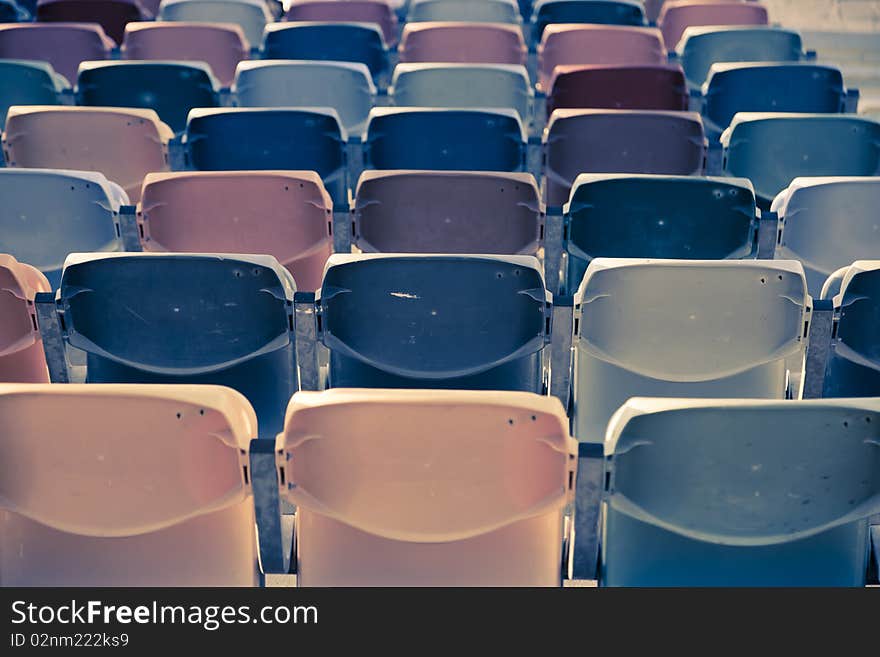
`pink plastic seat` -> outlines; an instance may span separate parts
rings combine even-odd
[[[556,207],[567,203],[573,181],[582,173],[621,173],[687,175],[702,175],[704,168],[707,144],[701,119],[699,113],[637,110],[580,110],[563,109],[554,111],[544,132],[544,145],[546,157],[545,179],[545,197],[548,207]]]
[[[282,495],[297,506],[296,529],[298,586],[560,586],[564,506],[573,500],[577,448],[560,402],[552,397],[516,392],[335,389],[319,393],[302,391],[293,396],[276,448]]]
[[[27,168],[52,168],[99,172],[122,187],[133,203],[138,201],[143,180],[147,173],[168,170],[167,157],[167,145],[173,134],[170,128],[160,121],[154,110],[63,106],[13,106],[9,111],[3,138],[3,145],[7,166]]]
[[[546,92],[555,68],[562,65],[659,65],[667,63],[667,53],[660,31],[654,28],[606,25],[562,24],[550,24],[545,30],[541,41],[537,48],[539,77],[537,88]]]
[[[249,58],[249,49],[241,27],[236,24],[179,22],[139,22],[127,24],[122,48],[125,59],[141,60],[200,61],[208,64],[221,84],[226,87],[232,86],[238,62]]]
[[[442,22],[408,23],[404,29],[398,52],[400,62],[484,63],[498,64],[525,64],[527,52],[521,29],[517,25],[485,23]]]
[[[332,251],[331,225],[333,204],[317,173],[304,171],[238,171],[234,172],[190,172],[149,174],[145,179],[138,216],[142,229],[144,251],[251,253],[272,255],[291,272],[299,290],[312,291],[320,287],[324,266]]]
[[[398,22],[396,12],[386,0],[346,0],[342,3],[338,0],[293,0],[288,9],[285,17],[285,21],[314,22],[346,22],[373,23],[380,27],[386,44],[390,46],[398,45]]]
[[[81,23],[22,23],[0,25],[0,59],[16,59],[46,61],[72,84],[76,82],[79,64],[84,61],[108,60],[115,43],[105,34],[100,25]]]
[[[768,9],[761,3],[724,0],[667,0],[663,6],[657,21],[669,50],[674,50],[687,27],[710,25],[768,25]]]
[[[5,586],[256,586],[259,580],[253,499],[247,468],[249,441],[257,435],[255,413],[243,396],[227,387],[186,385],[0,384],[0,460],[4,465],[0,479],[0,578]]]
[[[12,255],[0,254],[0,383],[49,383],[49,377],[42,343],[37,326],[34,299],[36,292],[51,292],[51,287],[45,276],[34,267],[18,262]]]

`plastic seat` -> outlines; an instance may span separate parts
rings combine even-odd
[[[291,302],[296,288],[291,275],[272,256],[254,255],[126,253],[118,254],[71,254],[64,265],[58,307],[63,310],[67,345],[87,353],[86,383],[172,383],[225,385],[239,391],[252,403],[260,423],[260,437],[272,437],[281,429],[284,407],[297,386],[294,353],[289,327]]]
[[[877,209],[880,205],[880,177],[854,177],[850,178],[798,178],[774,200],[771,209],[778,214],[781,221],[781,234],[775,257],[800,260],[804,265],[811,294],[818,297],[827,278],[838,269],[858,260],[870,259],[880,253],[880,224],[877,217]]]
[[[822,176],[870,176],[880,174],[880,123],[850,115],[826,115],[763,113],[740,113],[735,116],[730,126],[722,135],[721,142],[725,150],[725,170],[729,175],[751,178],[760,201],[768,207],[773,198],[796,178]]]
[[[123,190],[99,173],[44,169],[9,169],[0,169],[0,195],[3,199],[0,209],[0,252],[7,253],[38,268],[47,278],[54,289],[58,286],[64,261],[68,254],[75,251],[109,252],[122,250],[122,244],[117,232],[119,207],[128,204],[128,199]]]
[[[880,421],[878,400],[767,401],[655,399],[632,399],[617,413],[610,426],[605,448],[608,483],[604,497],[601,585],[650,587],[663,586],[865,586],[869,551],[868,516],[880,510],[880,479],[877,475],[880,458],[875,425]]]
[[[642,26],[646,24],[643,5],[639,0],[538,0],[534,6],[531,20],[533,28],[533,39],[536,43],[540,41],[547,26],[551,24],[594,24]]]
[[[122,49],[124,57],[131,60],[198,61],[208,64],[212,72],[224,87],[232,86],[236,67],[240,61],[249,59],[249,48],[241,27],[236,24],[169,22],[145,22],[127,24]]]
[[[469,171],[519,171],[523,170],[527,138],[516,110],[489,109],[376,108],[371,111],[365,134],[364,153],[365,168],[382,169],[407,169]]]
[[[185,130],[188,113],[193,108],[215,107],[219,105],[218,84],[207,64],[191,62],[116,61],[112,62],[83,63],[80,68],[76,92],[77,104],[83,106],[126,107],[150,109],[155,111],[163,122],[176,132]]]
[[[656,23],[662,31],[665,42],[669,50],[674,50],[687,28],[697,26],[748,25],[768,25],[768,12],[764,5],[754,2],[731,1],[679,0],[668,0],[664,4]]]
[[[375,99],[376,91],[369,69],[362,63],[313,61],[263,60],[242,63],[238,69],[234,88],[237,105],[244,107],[330,107],[336,111],[344,128],[350,135],[360,137]]]
[[[614,65],[623,66],[662,65],[667,63],[667,55],[660,31],[656,29],[624,26],[586,25],[562,25],[549,25],[537,47],[538,69],[538,89],[547,92],[556,67],[579,65]]]
[[[404,28],[398,52],[400,62],[421,63],[481,63],[525,65],[527,50],[521,29],[515,25],[498,23],[434,22],[408,23]]]
[[[0,383],[49,383],[49,377],[41,337],[37,326],[34,299],[36,293],[52,291],[49,283],[39,270],[18,260],[11,255],[0,253]],[[10,426],[4,421],[4,434]]]
[[[360,178],[353,205],[354,243],[362,252],[409,253],[456,253],[535,254],[539,246],[542,224],[540,193],[534,177],[526,173],[399,171],[365,171]]]
[[[122,43],[126,23],[144,20],[153,17],[143,9],[138,0],[38,0],[36,17],[39,22],[98,23],[106,34],[118,44]]]
[[[312,291],[319,287],[324,265],[332,250],[330,232],[333,204],[318,175],[313,172],[273,171],[251,172],[195,172],[151,174],[145,179],[138,218],[142,228],[144,251],[239,253],[262,253],[274,256],[293,276],[300,290]]]
[[[173,134],[168,126],[160,122],[154,110],[75,107],[20,106],[9,109],[3,140],[3,146],[7,167],[68,169],[99,172],[121,186],[132,202],[138,202],[142,180],[147,173],[167,170],[167,145]]]
[[[21,6],[14,0],[2,0],[0,3],[0,22],[5,23],[15,23],[20,21],[25,22],[31,18],[27,10]]]
[[[677,47],[678,58],[689,81],[695,85],[702,85],[708,76],[709,70],[713,64],[723,62],[796,62],[803,58],[803,50],[801,36],[797,32],[776,27],[745,26],[701,27],[690,27],[686,29]]]
[[[699,175],[703,172],[706,146],[702,123],[698,114],[689,112],[670,112],[631,110],[556,110],[551,116],[544,133],[545,163],[545,199],[548,207],[562,206],[568,199],[572,184],[580,173],[640,173],[682,175]]]
[[[258,48],[262,41],[264,29],[274,19],[265,0],[162,0],[159,10],[158,19],[162,21],[191,22],[232,23],[240,26],[250,48]]]
[[[580,305],[575,342],[575,434],[581,442],[602,443],[610,417],[629,397],[641,396],[783,399],[787,391],[787,360],[802,368],[804,353],[804,329],[811,303],[801,265],[795,261],[600,259],[591,261],[574,301]]]
[[[567,254],[567,289],[576,291],[590,262],[595,258],[644,258],[697,260],[736,259],[756,256],[756,200],[751,183],[746,179],[645,175],[594,174],[579,176],[574,183],[570,198],[564,209],[567,228],[564,249]]]
[[[575,108],[629,109],[684,111],[689,109],[689,95],[683,72],[678,65],[657,65],[622,66],[618,65],[582,66],[557,66],[550,81],[547,97],[547,114],[551,115],[554,109]]]
[[[292,0],[286,13],[285,20],[292,22],[319,22],[368,23],[377,25],[382,32],[385,43],[391,46],[396,46],[398,39],[398,23],[396,13],[385,0],[348,0],[341,2],[334,0]]]
[[[485,64],[400,64],[395,69],[389,94],[396,106],[462,108],[507,108],[516,110],[525,124],[530,120],[533,94],[530,80],[525,67],[517,65]]]
[[[388,68],[388,56],[386,44],[379,28],[375,25],[356,23],[310,23],[278,23],[267,25],[263,48],[263,58],[269,59],[312,60],[350,62],[365,64],[375,79]]]
[[[457,22],[521,23],[522,19],[516,0],[482,0],[478,2],[471,0],[411,0],[409,9],[406,17],[408,22]]]
[[[347,203],[346,135],[335,112],[328,108],[298,109],[269,109],[237,108],[233,109],[195,109],[190,112],[185,141],[190,163],[194,169],[206,171],[285,170],[316,171],[336,203]]]
[[[43,61],[49,63],[57,73],[62,74],[72,85],[76,81],[79,64],[83,61],[94,61],[108,59],[114,46],[112,41],[98,24],[87,24],[31,23],[33,24],[0,25],[0,58],[23,60]]]
[[[26,385],[0,384],[0,417],[7,430],[0,437],[0,458],[11,467],[0,484],[0,576],[8,586],[174,586],[257,586],[260,581],[254,526],[255,517],[251,486],[247,473],[247,447],[256,432],[256,419],[247,401],[234,391],[216,386],[68,385]],[[39,458],[48,452],[57,458]]]
[[[297,507],[296,531],[298,586],[534,586],[557,587],[561,585],[564,505],[572,502],[577,446],[569,434],[563,407],[556,398],[520,393],[457,391],[338,390],[297,393],[289,406],[284,430],[276,444],[278,470],[292,486],[282,486],[282,494]]]
[[[548,299],[538,260],[530,256],[406,255],[332,255],[328,262],[319,296],[322,321],[318,339],[330,350],[328,387],[516,390],[539,393],[543,388],[542,355],[547,336],[545,316]]]
[[[67,81],[53,70],[50,64],[38,61],[16,60],[0,60],[0,119],[4,124],[9,107],[16,105],[50,105],[61,104],[63,94],[70,89]]]

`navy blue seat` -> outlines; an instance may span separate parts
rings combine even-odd
[[[219,103],[218,86],[207,64],[192,62],[113,61],[109,62],[88,62],[80,66],[77,83],[76,97],[78,105],[93,106],[131,107],[155,110],[162,121],[176,132],[182,132],[186,126],[187,116],[191,109],[217,107]]]
[[[196,109],[190,113],[185,140],[189,164],[195,170],[296,170],[315,171],[321,176],[328,191],[337,203],[347,203],[347,173],[346,136],[335,111],[329,109],[298,109],[236,108],[232,109]]]
[[[576,23],[642,26],[646,24],[642,2],[630,0],[542,0],[535,4],[531,18],[533,26],[533,39],[535,44],[540,41],[546,26],[553,23]]]
[[[4,125],[9,107],[16,105],[55,105],[61,103],[62,93],[69,90],[69,85],[63,77],[55,72],[51,65],[45,62],[33,61],[0,59],[0,125]]]
[[[548,299],[537,259],[529,256],[379,255],[336,255],[330,257],[319,296],[321,319],[320,341],[330,350],[329,387],[515,390],[541,392],[543,387],[542,355],[547,335]]]
[[[367,123],[364,150],[365,168],[384,169],[456,170],[467,171],[522,171],[525,164],[526,137],[518,113],[514,110],[503,110],[411,108],[374,108]]]

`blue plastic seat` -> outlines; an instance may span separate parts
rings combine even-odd
[[[524,169],[527,138],[518,113],[514,110],[491,109],[376,108],[370,114],[365,134],[364,161],[365,168],[479,171],[519,171]]]
[[[346,134],[335,112],[328,108],[300,109],[265,109],[237,108],[233,109],[197,109],[190,112],[185,140],[190,166],[197,170],[296,170],[315,171],[321,176],[328,191],[337,203],[347,203]]]
[[[0,124],[5,124],[8,108],[15,105],[52,105],[61,104],[62,94],[69,90],[69,85],[63,77],[55,72],[51,65],[47,63],[34,61],[0,59]]]
[[[611,421],[605,446],[606,474],[600,584],[607,586],[865,586],[870,549],[869,516],[880,511],[880,402],[876,400],[775,401],[652,399],[630,399]]]
[[[533,41],[538,44],[546,26],[553,23],[574,23],[642,26],[646,24],[643,3],[637,0],[539,0],[534,6],[531,20],[533,28]]]
[[[0,23],[8,23],[25,22],[29,21],[31,17],[28,11],[21,6],[14,0],[0,0]]]
[[[176,132],[185,130],[188,113],[191,109],[217,107],[219,103],[218,85],[207,64],[191,62],[113,61],[109,62],[89,62],[81,64],[77,82],[76,96],[78,105],[91,106],[132,107],[155,110],[162,121]]]
[[[59,286],[64,259],[72,252],[110,252],[123,250],[117,230],[119,207],[129,203],[128,197],[118,185],[109,181],[100,173],[59,170],[9,168],[0,170],[0,246],[0,252],[9,254],[40,269],[55,289]]]
[[[330,351],[328,387],[514,390],[539,392],[543,389],[542,352],[548,339],[546,322],[548,299],[537,259],[529,256],[401,255],[336,255],[329,259],[319,297],[321,317],[320,339]]]

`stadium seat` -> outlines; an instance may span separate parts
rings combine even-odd
[[[169,127],[160,121],[154,110],[77,107],[17,106],[9,110],[3,138],[3,145],[7,166],[26,168],[52,168],[99,172],[121,186],[132,202],[138,202],[142,180],[147,173],[167,170],[167,145],[173,134]]]
[[[268,59],[277,59],[339,61],[361,63],[367,66],[374,78],[378,78],[388,67],[388,51],[381,32],[377,26],[368,24],[348,23],[310,23],[275,23],[267,26],[263,46],[263,58]]]
[[[704,26],[686,28],[676,50],[678,58],[690,83],[698,87],[704,83],[713,64],[723,62],[797,62],[804,58],[801,36],[798,32],[777,27],[761,26]]]
[[[175,132],[182,132],[186,127],[188,112],[195,107],[204,108],[215,107],[219,105],[218,84],[207,64],[194,62],[120,61],[109,62],[83,63],[80,67],[76,92],[77,105],[85,106],[118,107],[152,109],[158,114],[159,118]]]
[[[264,29],[274,19],[265,0],[162,0],[159,10],[158,19],[162,21],[185,22],[207,22],[240,25],[250,49],[259,48],[262,42]]]
[[[865,118],[848,115],[761,113],[739,113],[722,135],[721,142],[724,149],[725,172],[729,175],[751,179],[760,202],[767,208],[777,194],[788,187],[794,178],[822,176],[870,176],[880,174],[880,123]]]
[[[595,174],[579,176],[575,181],[569,200],[564,209],[566,226],[563,250],[567,255],[567,290],[576,291],[589,264],[595,258],[648,258],[694,260],[735,259],[754,257],[756,252],[756,202],[751,183],[746,179],[648,175]]]
[[[82,61],[94,61],[108,59],[114,46],[112,41],[98,24],[72,24],[30,23],[32,24],[0,25],[0,58],[10,59],[42,61],[49,63],[56,72],[64,76],[71,85],[75,84],[78,68]]]
[[[581,306],[576,318],[574,392],[575,411],[573,421],[576,436],[581,442],[602,443],[610,417],[631,396],[661,396],[717,398],[736,397],[783,399],[787,392],[786,360],[803,364],[805,325],[811,305],[802,268],[796,261],[595,259],[590,263],[574,301]]]
[[[408,255],[332,255],[328,262],[319,296],[321,319],[319,339],[330,351],[328,387],[411,388],[543,391],[542,353],[549,338],[546,317],[548,300],[538,260],[530,256]]]
[[[289,324],[295,284],[291,275],[272,256],[244,255],[139,253],[103,254],[71,254],[65,263],[57,306],[64,317],[64,338],[68,346],[87,352],[86,383],[175,383],[224,385],[239,391],[251,402],[260,421],[260,437],[272,437],[281,429],[284,407],[297,386],[295,357]]]
[[[534,177],[526,173],[402,171],[365,171],[359,180],[352,208],[354,227],[354,245],[364,252],[405,253],[522,254],[535,255],[539,247],[542,225],[542,209],[539,190]]]
[[[363,63],[346,62],[272,60],[243,62],[237,70],[234,88],[236,104],[242,107],[330,107],[336,111],[343,126],[349,135],[360,137],[364,129],[366,120],[375,100],[376,90],[369,70]]]
[[[524,124],[530,121],[533,93],[527,70],[523,66],[495,64],[400,64],[395,69],[389,94],[395,106],[462,108],[503,108],[517,110]]]
[[[241,27],[236,24],[174,22],[144,22],[140,23],[129,23],[126,28],[122,51],[124,58],[132,60],[184,61],[188,62],[199,61],[208,64],[212,72],[225,88],[232,85],[237,64],[249,57],[249,48]]]
[[[98,23],[105,33],[118,44],[122,43],[126,23],[153,18],[142,7],[138,0],[38,0],[36,17],[39,22]]]
[[[690,27],[705,26],[739,25],[744,26],[767,25],[769,21],[767,9],[764,5],[754,2],[744,2],[737,0],[726,1],[686,0],[667,0],[664,5],[657,20],[657,24],[662,31],[666,46],[671,51],[675,49],[686,29]]]
[[[4,199],[0,207],[0,253],[7,253],[37,268],[46,276],[53,288],[58,288],[64,261],[68,254],[75,251],[109,252],[122,250],[122,244],[117,232],[120,206],[128,204],[128,198],[119,186],[109,181],[100,173],[59,170],[0,168],[0,198]]]
[[[667,64],[667,54],[663,44],[661,33],[657,29],[626,26],[584,25],[562,25],[549,25],[537,47],[538,69],[537,89],[547,93],[555,68],[559,66],[588,65],[618,65],[623,66],[658,65]]]
[[[877,400],[766,401],[657,399],[629,399],[611,421],[605,446],[607,480],[603,506],[601,585],[646,587],[667,586],[865,586],[869,551],[868,517],[880,509],[877,426],[880,422],[880,405]]]
[[[560,66],[555,67],[547,92],[546,112],[549,117],[555,109],[585,109],[589,108],[685,111],[689,109],[689,95],[683,72],[678,65],[655,64],[651,65],[590,65]]]
[[[384,0],[348,0],[341,2],[334,0],[291,0],[284,19],[290,22],[318,22],[365,23],[377,25],[382,32],[385,43],[392,47],[396,45],[398,40],[398,23],[396,14],[392,7]]]
[[[409,23],[422,22],[461,22],[520,23],[522,19],[516,0],[482,0],[478,2],[471,0],[411,0],[406,18]]]
[[[523,393],[452,391],[335,390],[297,393],[288,408],[284,432],[277,437],[276,449],[282,496],[296,505],[297,585],[306,586],[561,586],[564,507],[573,501],[577,445],[569,435],[563,407],[555,398]]]
[[[544,133],[545,165],[545,200],[548,207],[558,207],[567,202],[572,184],[580,173],[642,173],[684,175],[701,175],[704,169],[706,146],[702,123],[698,114],[689,112],[672,112],[629,110],[556,110],[551,116]]]
[[[49,377],[41,337],[37,326],[34,299],[37,293],[50,291],[51,287],[45,277],[36,268],[19,261],[11,255],[0,253],[0,383],[49,383]],[[3,416],[4,434],[10,429],[9,418]]]
[[[330,109],[268,109],[237,108],[233,109],[194,109],[190,114],[185,139],[190,165],[197,170],[225,171],[246,170],[285,170],[316,171],[321,177],[332,198],[338,203],[347,203],[346,135],[335,112]]]
[[[6,465],[0,497],[0,576],[6,586],[167,586],[257,586],[260,582],[252,491],[247,472],[247,448],[257,429],[253,410],[241,395],[220,386],[68,385],[35,385],[0,384],[0,416],[6,429],[0,438],[0,457]]]
[[[54,71],[49,63],[37,61],[0,59],[0,120],[4,124],[8,108],[15,105],[53,105],[62,103],[63,95],[71,90],[65,78]]]
[[[522,65],[526,63],[527,49],[520,27],[516,25],[495,23],[440,22],[408,23],[404,28],[398,52],[400,62],[421,63],[482,63]]]
[[[771,210],[780,216],[780,237],[776,252],[776,258],[800,260],[804,266],[811,295],[818,298],[825,280],[838,269],[858,260],[876,258],[880,252],[880,227],[877,216],[880,205],[880,177],[798,178],[774,200]]]
[[[539,0],[535,3],[531,20],[533,28],[533,41],[537,44],[541,39],[545,29],[549,24],[599,24],[643,26],[646,22],[642,3],[638,0]]]
[[[292,273],[299,289],[310,291],[319,288],[324,265],[332,250],[330,227],[333,204],[318,175],[313,172],[277,171],[252,171],[248,172],[189,172],[150,174],[145,179],[138,216],[145,251],[232,253],[258,253],[272,255]]]
[[[366,168],[383,169],[462,170],[481,171],[520,171],[524,167],[527,138],[518,113],[514,110],[409,108],[374,108],[367,123],[364,147],[364,163]]]
[[[31,17],[26,9],[18,4],[15,0],[0,0],[0,23],[11,23],[24,22],[29,21]]]

